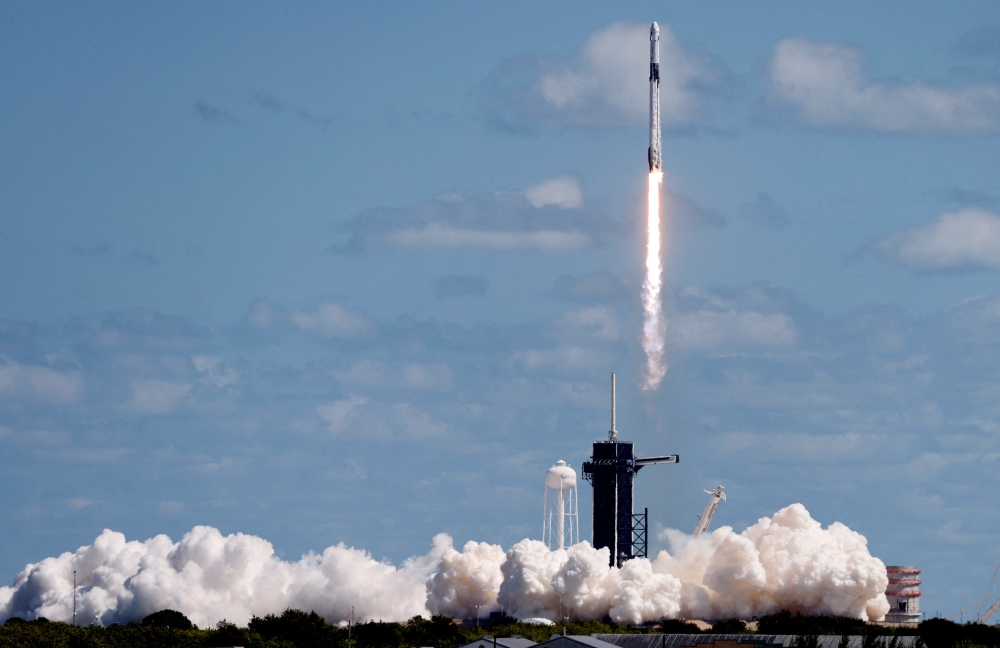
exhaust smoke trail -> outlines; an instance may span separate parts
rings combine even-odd
[[[646,273],[642,289],[642,299],[644,314],[642,345],[647,357],[647,362],[643,388],[647,390],[656,390],[668,369],[664,361],[666,321],[664,320],[660,296],[662,285],[662,275],[660,219],[660,186],[662,182],[662,172],[654,171],[649,174]]]

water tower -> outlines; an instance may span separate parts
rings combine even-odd
[[[578,519],[577,478],[576,472],[564,462],[560,460],[546,472],[543,529],[542,541],[551,549],[560,549],[577,544],[580,540]]]

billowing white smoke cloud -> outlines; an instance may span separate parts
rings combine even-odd
[[[460,554],[448,543],[435,574],[427,582],[427,607],[433,613],[459,618],[474,618],[477,614],[486,615],[498,608],[497,597],[504,577],[500,569],[505,559],[505,553],[499,545],[468,541]]]
[[[165,608],[179,610],[203,628],[224,619],[244,625],[250,618],[293,608],[315,611],[334,623],[346,619],[353,604],[357,619],[402,620],[431,613],[468,618],[502,608],[521,619],[598,619],[607,616],[617,622],[634,624],[678,617],[708,619],[741,618],[787,610],[881,620],[889,608],[884,592],[888,583],[884,564],[869,554],[865,538],[838,522],[824,529],[801,504],[793,504],[737,534],[728,526],[696,539],[676,531],[667,531],[671,552],[662,551],[654,560],[634,559],[617,568],[608,567],[609,551],[583,543],[552,552],[541,542],[524,539],[505,553],[500,546],[469,541],[459,553],[446,534],[437,535],[428,554],[407,560],[400,568],[374,560],[369,553],[340,544],[290,563],[277,558],[270,543],[258,537],[240,534],[225,536],[212,527],[196,527],[176,543],[162,535],[143,542],[127,541],[122,534],[106,530],[89,546],[26,566],[11,587],[0,587],[0,622],[12,616],[69,621],[73,613],[72,571],[78,571],[78,619],[84,623],[128,622]]]
[[[44,616],[52,620],[71,621],[73,601],[73,571],[77,570],[77,609],[79,622],[106,624],[136,620],[166,607],[180,611],[202,628],[224,619],[243,625],[251,618],[292,608],[315,611],[333,623],[350,617],[348,606],[354,606],[357,619],[403,620],[419,614],[427,616],[425,583],[437,568],[443,553],[452,546],[450,538],[443,534],[436,536],[429,554],[409,560],[400,568],[373,560],[369,553],[340,544],[324,550],[322,554],[308,553],[295,563],[277,559],[271,544],[260,537],[238,534],[224,536],[216,529],[199,525],[176,543],[163,534],[143,542],[127,541],[122,533],[105,530],[92,545],[29,565],[17,577],[13,587],[0,587],[0,622],[14,615],[28,619]]]
[[[607,616],[618,623],[638,623],[678,617],[706,619],[745,618],[786,609],[807,613],[832,614],[875,620],[882,619],[889,608],[884,592],[888,583],[884,564],[869,554],[865,538],[838,522],[824,529],[801,504],[793,504],[736,535],[730,527],[721,527],[710,535],[695,540],[679,532],[669,532],[673,554],[663,551],[654,560],[634,559],[617,568],[608,567],[608,549],[597,550],[585,542],[563,550],[551,551],[539,541],[523,540],[509,550],[500,568],[504,578],[496,594],[507,613],[520,617],[591,619]],[[469,579],[453,574],[455,580]],[[495,572],[495,561],[488,567]]]
[[[824,530],[800,503],[779,510],[772,518],[763,518],[740,534],[735,534],[730,527],[721,527],[708,536],[692,540],[678,532],[670,534],[674,557],[662,551],[653,564],[654,570],[672,574],[683,580],[682,615],[691,618],[748,618],[752,615],[768,614],[784,609],[806,613],[842,615],[868,620],[881,620],[890,609],[884,593],[888,583],[885,565],[869,553],[866,539],[837,521]]]

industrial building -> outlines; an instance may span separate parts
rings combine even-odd
[[[889,585],[885,593],[891,609],[887,614],[885,619],[886,623],[915,626],[921,621],[921,614],[919,604],[919,598],[921,594],[919,587],[922,582],[920,578],[921,570],[912,566],[887,566],[886,569],[889,580]]]
[[[599,638],[595,635],[579,635],[553,634],[549,640],[536,644],[537,647],[548,648],[615,648],[614,644],[609,643]]]
[[[480,639],[457,647],[460,648],[529,648],[537,644],[533,641],[522,638],[519,634],[512,637],[496,637],[487,635]]]
[[[592,637],[617,648],[701,648],[711,646],[715,648],[736,648],[742,645],[759,648],[793,648],[799,643],[800,635],[728,634],[596,634]],[[887,636],[876,638],[876,645],[880,648],[916,648],[917,636]],[[809,638],[815,639],[817,648],[842,648],[842,635],[822,635]],[[847,636],[846,644],[848,648],[862,648],[865,644],[865,637],[861,635]],[[540,647],[547,646],[548,641],[536,645]]]

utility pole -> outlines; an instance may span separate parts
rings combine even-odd
[[[74,628],[77,624],[76,617],[76,597],[77,593],[76,576],[77,573],[75,569],[73,572],[73,622]]]

